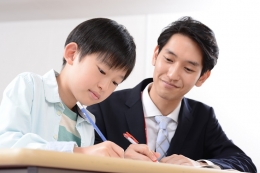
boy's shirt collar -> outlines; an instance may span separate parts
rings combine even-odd
[[[43,83],[44,87],[45,97],[47,101],[53,103],[57,102],[61,102],[61,101],[58,90],[58,86],[56,78],[59,74],[60,73],[58,73],[52,69],[53,70],[48,71],[47,73],[43,75]]]

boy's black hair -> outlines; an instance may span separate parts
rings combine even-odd
[[[208,27],[202,23],[187,16],[186,16],[172,23],[164,29],[157,40],[159,48],[159,53],[173,35],[178,33],[187,36],[198,44],[203,54],[203,66],[201,74],[202,76],[206,71],[210,70],[209,71],[213,69],[217,62],[219,51],[219,49],[216,41],[214,32]]]
[[[121,69],[126,70],[126,74],[124,80],[127,78],[133,69],[135,64],[136,54],[136,47],[133,38],[129,33],[125,27],[110,19],[104,18],[95,18],[83,22],[73,29],[69,35],[65,43],[65,47],[68,43],[74,42],[78,45],[78,49],[80,56],[80,61],[87,55],[95,53],[98,55],[98,59],[103,62],[107,64],[110,68],[115,69]],[[67,62],[63,57],[63,68]]]

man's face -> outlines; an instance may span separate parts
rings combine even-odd
[[[202,61],[203,57],[202,52],[200,48],[197,43],[192,40],[188,37],[184,35],[180,34],[174,34],[167,43],[158,54],[158,47],[156,47],[153,58],[152,63],[155,67],[153,77],[154,82],[153,83],[150,93],[152,100],[160,100],[175,101],[179,102],[187,92],[189,92],[194,85],[199,86],[206,80],[209,75],[209,72],[205,73],[205,75],[200,76],[202,69]]]

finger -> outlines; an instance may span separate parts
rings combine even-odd
[[[110,144],[111,147],[109,151],[109,155],[112,157],[115,157],[124,158],[124,152],[123,148],[122,148],[114,143],[112,141]]]
[[[128,158],[143,160],[156,161],[158,157],[158,155],[155,155],[154,152],[149,149],[147,145],[143,144],[133,144],[128,147],[128,148],[125,152],[125,157]]]
[[[158,153],[159,154],[155,154],[155,152],[149,149],[150,148],[146,145],[144,144],[138,149],[140,149],[139,152],[140,154],[144,155],[150,159],[151,160],[155,162],[159,158],[160,154]]]
[[[191,160],[192,162],[192,160],[182,155],[179,155],[175,154],[170,156],[169,156],[161,159],[161,162],[165,163],[169,163],[179,165],[192,165]]]
[[[173,155],[166,157],[163,158],[159,161],[165,163],[170,163],[174,164],[178,159],[178,155],[174,154]]]
[[[153,161],[148,157],[144,155],[137,152],[128,150],[129,151],[125,151],[125,158],[128,159],[138,160],[147,161],[151,161],[149,162]]]
[[[160,157],[160,153],[156,152],[153,151],[154,154],[157,159]]]

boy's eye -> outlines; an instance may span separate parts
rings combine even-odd
[[[106,74],[103,70],[98,67],[98,68],[100,72],[100,73],[105,75]]]
[[[118,86],[118,82],[117,84],[114,80],[113,83],[115,86]]]
[[[193,72],[193,70],[186,67],[185,66],[186,71],[191,72]]]

